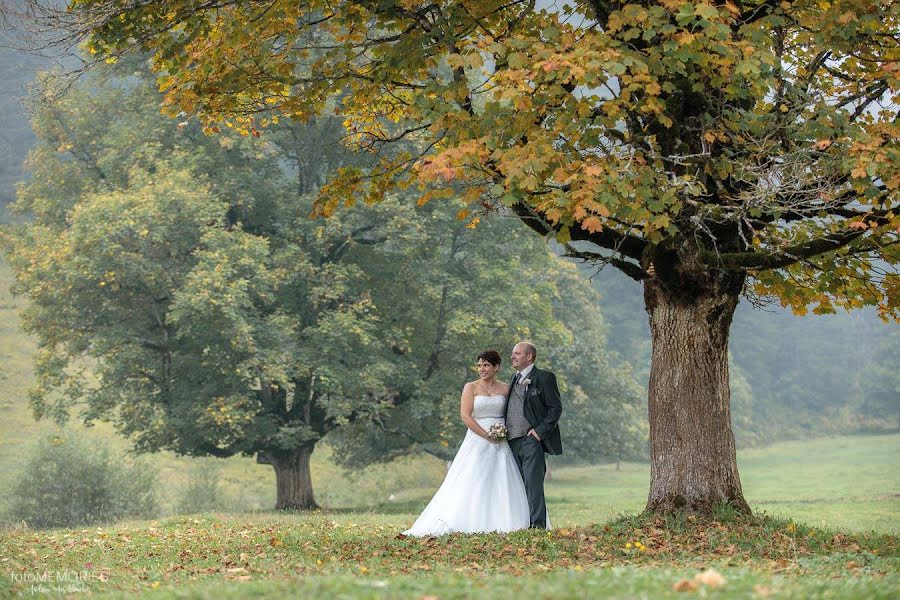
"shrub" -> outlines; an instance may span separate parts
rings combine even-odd
[[[32,528],[68,527],[114,521],[128,517],[144,518],[157,516],[159,511],[156,491],[158,472],[143,460],[127,460],[113,453],[105,443],[70,432],[64,432],[43,437],[27,451],[23,467],[10,492],[8,514],[14,521],[23,521]]]

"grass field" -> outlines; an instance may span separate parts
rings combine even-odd
[[[745,495],[754,510],[819,526],[850,531],[878,530],[897,534],[900,521],[900,435],[828,438],[776,444],[765,448],[739,451],[738,460]],[[558,470],[548,488],[552,503],[570,508],[563,513],[566,526],[597,520],[606,520],[622,512],[639,512],[645,503],[650,469],[642,464],[624,464],[620,473],[611,466],[577,467]]]
[[[283,515],[266,510],[274,503],[274,475],[247,457],[205,463],[216,464],[230,511],[182,516],[170,514],[198,462],[164,453],[156,456],[164,515],[159,519],[72,530],[32,531],[10,523],[0,533],[0,597],[91,593],[105,597],[214,598],[274,597],[453,598],[500,596],[657,598],[689,595],[746,598],[774,597],[893,598],[900,596],[897,537],[900,508],[900,434],[794,441],[738,453],[744,492],[758,517],[748,522],[726,514],[707,522],[657,522],[631,517],[643,508],[649,476],[647,464],[554,467],[546,488],[555,531],[451,537],[434,540],[397,539],[397,534],[410,524],[442,480],[445,465],[430,457],[409,458],[354,474],[334,467],[326,445],[313,456],[313,475],[318,501],[330,510],[311,514]],[[31,378],[29,357],[35,344],[18,330],[17,301],[8,294],[9,268],[0,265],[0,491],[14,483],[28,444],[54,425],[33,422],[23,399]],[[122,452],[127,445],[102,424],[84,433]],[[722,585],[696,583],[695,575],[711,566],[726,580]],[[44,573],[69,573],[66,582],[39,581]]]
[[[500,535],[456,535],[426,540],[397,537],[413,514],[369,512],[322,512],[303,515],[263,514],[201,514],[83,529],[42,531],[10,530],[0,534],[0,596],[30,595],[42,573],[86,572],[89,576],[66,589],[113,597],[186,598],[300,597],[425,598],[462,598],[513,593],[542,598],[579,597],[681,597],[676,585],[702,597],[893,598],[900,590],[898,537],[875,532],[846,534],[770,517],[742,520],[726,513],[711,521],[671,522],[625,517],[606,523]],[[576,501],[564,505],[551,499],[551,508],[566,522],[591,508]],[[696,577],[711,568],[709,584],[697,583]],[[53,597],[56,583],[37,583]]]

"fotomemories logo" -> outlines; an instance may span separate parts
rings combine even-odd
[[[27,572],[9,572],[9,578],[13,583],[30,585],[25,591],[33,594],[68,593],[88,592],[90,584],[109,581],[110,573],[105,570],[67,570],[50,570]]]

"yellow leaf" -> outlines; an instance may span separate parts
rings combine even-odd
[[[681,32],[676,35],[676,40],[679,45],[686,45],[691,43],[695,39],[695,35],[689,32]]]

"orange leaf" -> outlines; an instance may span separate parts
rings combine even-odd
[[[601,231],[603,228],[602,224],[599,218],[592,216],[581,222],[581,228],[591,233],[595,233]]]
[[[688,592],[695,591],[699,587],[697,583],[693,581],[685,579],[682,579],[673,584],[673,590],[680,592]]]

